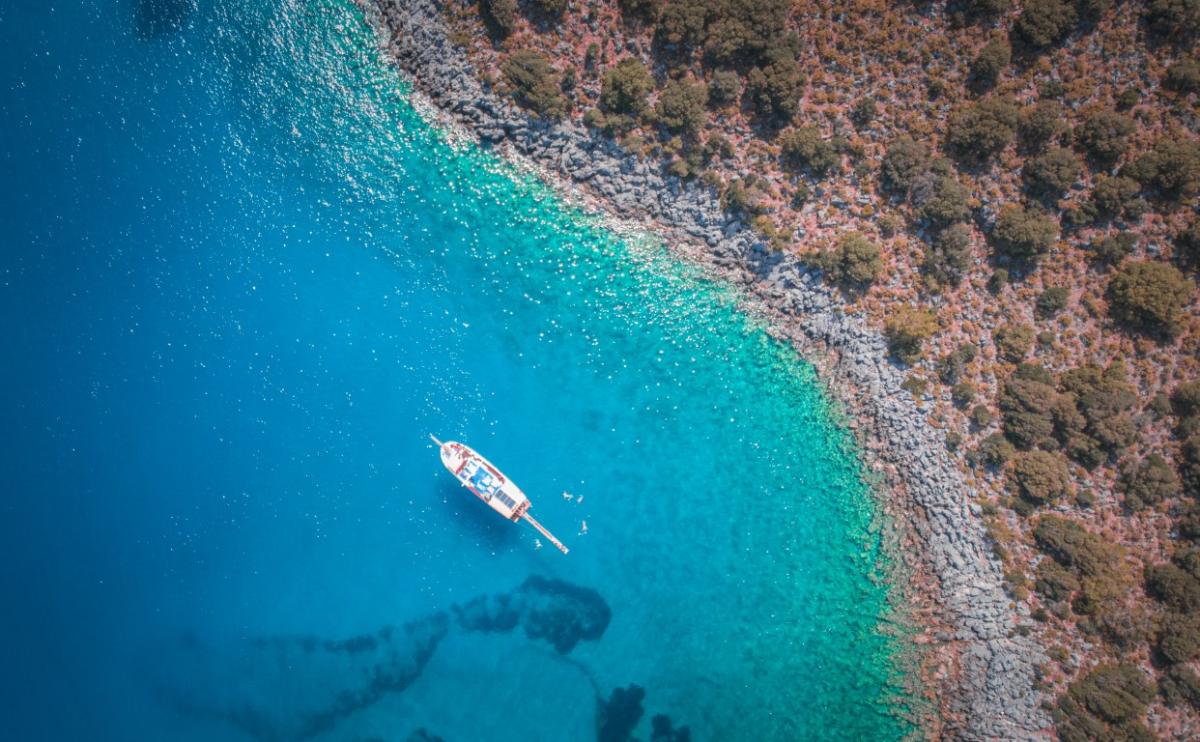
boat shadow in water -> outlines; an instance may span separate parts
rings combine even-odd
[[[580,642],[599,641],[611,621],[611,608],[595,589],[533,575],[512,591],[481,596],[414,621],[351,637],[286,634],[238,637],[225,641],[207,641],[191,633],[152,650],[152,687],[156,698],[186,718],[229,727],[258,742],[282,742],[324,738],[352,715],[405,690],[420,677],[427,664],[449,632],[508,634],[520,629],[532,644],[548,643],[563,661],[579,664],[567,656]]]
[[[440,477],[435,486],[435,495],[442,504],[441,513],[447,522],[447,527],[455,529],[467,540],[474,541],[491,553],[514,547],[520,542],[521,530],[516,524],[500,517],[483,502],[455,481]]]

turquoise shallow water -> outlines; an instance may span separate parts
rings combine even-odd
[[[656,713],[700,740],[885,739],[904,736],[904,638],[889,609],[876,512],[850,443],[808,366],[737,310],[732,292],[675,263],[652,239],[616,236],[478,148],[452,145],[418,117],[354,7],[346,2],[215,2],[100,1],[0,10],[3,258],[0,303],[9,331],[9,356],[0,369],[0,475],[6,483],[0,537],[4,649],[2,739],[403,739],[420,727],[447,740],[624,739],[618,710],[597,735],[597,698],[634,684],[645,692],[635,734],[649,740]],[[533,530],[502,522],[452,482],[425,436],[431,432],[478,447],[531,494],[534,514],[572,548],[570,556],[535,547]],[[478,595],[504,596],[462,609]]]

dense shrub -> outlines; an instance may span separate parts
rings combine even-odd
[[[922,264],[922,270],[938,284],[957,286],[962,280],[971,266],[971,229],[965,224],[958,223],[950,226],[939,233],[926,251]]]
[[[920,357],[923,343],[938,329],[936,317],[930,310],[904,306],[889,316],[885,323],[885,334],[892,354],[904,363],[911,364]]]
[[[606,72],[603,78],[600,102],[603,108],[609,112],[636,116],[641,114],[646,108],[646,97],[654,89],[654,83],[644,64],[638,59],[630,57],[621,60]]]
[[[501,70],[512,90],[514,96],[519,103],[542,117],[550,119],[559,119],[568,112],[570,105],[561,88],[561,80],[546,58],[537,51],[523,49],[515,52],[501,64]]]
[[[970,217],[970,191],[951,174],[932,172],[924,176],[918,177],[912,187],[910,196],[918,217],[927,222],[932,229],[941,230],[954,223],[967,221]]]
[[[516,0],[481,0],[481,5],[484,11],[484,17],[495,34],[503,38],[508,36],[515,30],[518,16],[518,10]]]
[[[983,404],[973,406],[969,414],[969,418],[972,424],[977,428],[985,428],[993,422],[993,416],[990,410]],[[1011,447],[1011,444],[1002,438],[1005,444]]]
[[[1060,400],[1054,411],[1057,437],[1072,458],[1090,469],[1116,456],[1134,440],[1136,432],[1130,413],[1137,400],[1134,388],[1126,381],[1123,364],[1115,362],[1105,369],[1090,363],[1067,371],[1060,376]]]
[[[1063,566],[1086,578],[1101,577],[1119,569],[1123,559],[1123,552],[1118,546],[1109,542],[1102,536],[1088,532],[1077,522],[1055,515],[1043,515],[1034,528],[1034,538],[1038,548]]]
[[[997,468],[1004,466],[1016,455],[1016,448],[1000,433],[993,433],[982,440],[977,450],[976,459],[987,466]]]
[[[758,115],[764,119],[777,122],[790,120],[796,113],[804,84],[803,70],[792,53],[786,50],[780,50],[768,55],[768,60],[764,65],[750,69],[746,79],[746,92]]]
[[[618,0],[618,4],[625,20],[635,20],[648,25],[656,22],[662,10],[662,0]]]
[[[1034,590],[1046,600],[1051,603],[1070,600],[1075,592],[1079,590],[1081,586],[1077,577],[1069,570],[1050,558],[1044,558],[1038,565],[1035,572]]]
[[[567,0],[531,0],[531,6],[543,15],[555,19],[559,18],[566,9],[567,5]]]
[[[1200,611],[1200,581],[1187,571],[1172,563],[1166,563],[1147,567],[1145,571],[1146,592],[1178,612],[1189,613]]]
[[[1066,307],[1070,292],[1064,287],[1051,287],[1046,289],[1041,293],[1036,301],[1035,310],[1039,317],[1046,319],[1053,318]]]
[[[1054,147],[1040,155],[1026,160],[1022,173],[1026,187],[1035,195],[1052,198],[1057,198],[1073,185],[1080,176],[1082,168],[1075,154],[1069,150],[1061,147]]]
[[[1163,675],[1160,685],[1160,691],[1167,706],[1171,708],[1181,708],[1187,706],[1200,711],[1200,677],[1191,669],[1182,665],[1177,665],[1169,668]]]
[[[1059,102],[1052,100],[1040,100],[1035,105],[1027,107],[1020,112],[1018,129],[1022,142],[1027,148],[1034,149],[1044,145],[1058,142],[1069,130],[1066,110]]]
[[[985,45],[971,63],[970,72],[970,81],[973,87],[980,90],[993,87],[1006,67],[1011,63],[1012,49],[1008,42],[1001,38],[994,38]]]
[[[807,169],[815,176],[821,177],[827,174],[839,164],[838,151],[828,142],[823,140],[818,129],[811,126],[802,126],[783,133],[780,137],[780,156],[783,165],[790,170],[795,171]]]
[[[1145,16],[1147,24],[1151,31],[1161,37],[1171,39],[1181,43],[1194,42],[1200,31],[1200,0],[1150,0],[1146,7]]]
[[[975,385],[968,381],[964,381],[956,384],[952,387],[951,392],[952,399],[955,405],[961,408],[971,403],[975,399],[977,391]]]
[[[1048,215],[1013,204],[1002,208],[991,236],[997,254],[1018,262],[1033,262],[1049,251],[1059,236],[1059,227],[1056,221]]]
[[[1055,430],[1054,408],[1059,405],[1059,397],[1049,373],[1037,366],[1022,363],[1011,376],[1002,383],[998,401],[1004,428],[1004,435],[1017,446],[1026,449],[1053,442]]]
[[[1032,48],[1039,49],[1061,41],[1071,32],[1077,21],[1077,15],[1074,6],[1064,0],[1028,0],[1024,4],[1022,13],[1014,25],[1013,30],[1018,38]]]
[[[1147,705],[1155,696],[1157,689],[1153,682],[1147,679],[1137,667],[1131,664],[1122,663],[1117,665],[1106,665],[1095,668],[1086,677],[1071,684],[1067,694],[1073,700],[1097,718],[1110,723],[1118,724],[1132,721],[1143,715]]]
[[[1176,200],[1196,194],[1200,189],[1200,145],[1191,141],[1161,138],[1155,144],[1151,151],[1143,155],[1122,171],[1145,186],[1156,188],[1164,198]]]
[[[874,282],[881,274],[883,266],[878,246],[861,233],[849,232],[840,238],[835,248],[820,257],[818,263],[833,281],[859,288]]]
[[[1139,183],[1130,177],[1120,175],[1113,177],[1101,174],[1096,180],[1091,196],[1090,204],[1094,218],[1105,219],[1140,216],[1138,197],[1141,187]]]
[[[1174,63],[1167,69],[1161,85],[1166,89],[1185,94],[1200,90],[1200,63],[1191,58],[1184,58]]]
[[[865,96],[858,99],[855,103],[850,114],[851,120],[858,126],[863,127],[875,120],[878,114],[878,110],[876,102],[872,97]]]
[[[1020,363],[1032,348],[1035,332],[1034,328],[1024,323],[1007,323],[997,328],[993,335],[998,354],[1001,358],[1012,363]]]
[[[1021,498],[1034,505],[1045,505],[1071,493],[1071,479],[1065,462],[1061,457],[1049,452],[1040,450],[1020,452],[1014,459],[1009,475],[1009,485]]]
[[[929,170],[931,162],[931,152],[925,143],[916,141],[905,134],[890,142],[881,164],[881,181],[885,189],[897,195],[907,196],[908,192],[918,177]]]
[[[1110,265],[1118,264],[1131,254],[1137,241],[1136,234],[1124,232],[1097,238],[1089,245],[1088,249],[1092,258],[1099,262]]]
[[[1180,446],[1180,451],[1177,462],[1180,477],[1187,494],[1195,498],[1200,498],[1200,432],[1196,432],[1189,435]],[[1190,419],[1195,422],[1195,418]]]
[[[1154,261],[1140,261],[1126,263],[1110,280],[1107,291],[1110,314],[1117,322],[1156,338],[1167,339],[1173,338],[1180,332],[1184,309],[1191,297],[1193,286],[1172,264]]]
[[[950,116],[947,132],[947,142],[953,152],[965,159],[978,161],[987,159],[1004,149],[1013,139],[1019,117],[1018,110],[1011,98],[1004,96],[992,96],[957,110]]]
[[[1173,242],[1175,259],[1184,266],[1190,268],[1200,268],[1200,218],[1194,218],[1188,226],[1175,236]]]
[[[1103,166],[1109,167],[1116,163],[1129,147],[1129,137],[1136,129],[1136,123],[1128,116],[1112,111],[1100,109],[1091,113],[1075,131],[1075,139],[1094,161]]]
[[[1118,480],[1118,488],[1124,495],[1125,503],[1130,509],[1137,510],[1177,497],[1181,491],[1179,479],[1168,462],[1156,453],[1152,453],[1136,465],[1130,464],[1123,469]]]
[[[1169,612],[1164,615],[1158,634],[1157,647],[1160,654],[1169,664],[1177,664],[1187,662],[1200,655],[1200,615]]]
[[[715,105],[720,106],[728,105],[736,102],[741,94],[741,78],[734,70],[718,70],[713,75],[708,87],[709,101]]]
[[[703,128],[707,119],[706,106],[708,95],[708,88],[703,82],[695,83],[682,80],[668,82],[662,91],[656,104],[655,113],[659,122],[671,132],[682,133],[693,136]]]
[[[698,3],[707,9],[704,46],[705,53],[711,61],[721,65],[756,64],[785,45],[784,33],[791,6],[790,0],[706,0]],[[678,3],[672,2],[667,7]]]
[[[1200,415],[1200,378],[1179,384],[1172,392],[1170,400],[1173,413],[1181,419]]]

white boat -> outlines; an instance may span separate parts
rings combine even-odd
[[[569,550],[564,545],[528,513],[531,503],[521,489],[505,476],[489,461],[465,444],[452,441],[443,443],[431,434],[430,437],[439,447],[441,461],[460,483],[504,517],[514,522],[524,519],[566,555]]]

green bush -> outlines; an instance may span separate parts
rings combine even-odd
[[[1060,41],[1071,32],[1078,20],[1074,6],[1070,3],[1062,0],[1029,0],[1024,4],[1022,13],[1014,25],[1013,30],[1016,36],[1029,46],[1035,49],[1043,48]]]
[[[1110,280],[1107,291],[1110,315],[1118,322],[1138,331],[1159,339],[1172,339],[1181,331],[1185,308],[1191,297],[1194,286],[1178,269],[1167,263],[1152,261],[1127,262]]]
[[[1087,578],[1102,577],[1120,569],[1123,556],[1122,549],[1101,536],[1087,531],[1077,522],[1055,515],[1041,516],[1034,530],[1034,538],[1038,548],[1060,564]]]
[[[1034,262],[1049,251],[1059,237],[1059,226],[1053,218],[1045,214],[1026,209],[1019,205],[1011,204],[1002,208],[991,236],[997,254],[1019,263]]]
[[[516,0],[481,0],[481,6],[484,12],[484,19],[488,22],[494,33],[502,38],[509,36],[516,28],[518,13]]]
[[[991,412],[985,405],[980,404],[975,406],[970,410],[969,418],[972,424],[978,428],[984,428],[991,424],[994,418]]]
[[[1005,436],[1020,448],[1027,449],[1040,445],[1053,443],[1055,430],[1054,410],[1060,403],[1058,394],[1048,373],[1039,367],[1029,364],[1021,364],[1009,378],[1002,383],[998,400]]]
[[[1069,130],[1066,110],[1059,102],[1052,100],[1040,100],[1035,105],[1027,107],[1021,111],[1018,126],[1019,134],[1024,145],[1031,149],[1039,148],[1047,144],[1057,143]]]
[[[931,152],[925,143],[916,141],[906,135],[902,135],[890,143],[881,164],[881,181],[885,189],[897,195],[906,196],[918,177],[929,171],[931,161]]]
[[[566,9],[567,5],[567,0],[531,0],[531,4],[534,9],[544,15],[555,19],[559,18]]]
[[[1047,601],[1052,603],[1064,601],[1069,601],[1081,586],[1077,577],[1070,571],[1051,558],[1044,558],[1038,565],[1035,572],[1034,590]]]
[[[709,93],[709,101],[718,106],[725,106],[736,102],[740,96],[742,84],[740,76],[734,70],[719,70],[714,73],[708,87]]]
[[[1009,473],[1009,485],[1021,498],[1036,506],[1048,504],[1070,494],[1072,489],[1070,477],[1065,461],[1061,457],[1041,449],[1018,453],[1013,461],[1013,465]]]
[[[665,128],[674,133],[681,133],[693,136],[703,128],[707,120],[706,106],[708,95],[708,88],[703,82],[693,83],[683,80],[668,82],[662,91],[656,104],[656,118]]]
[[[921,357],[922,344],[938,330],[936,316],[929,310],[907,306],[903,306],[888,317],[885,323],[885,333],[891,353],[898,359],[907,364],[911,364]]]
[[[1130,117],[1113,111],[1097,110],[1091,113],[1075,131],[1075,139],[1094,161],[1103,166],[1110,167],[1129,149],[1129,137],[1136,129],[1136,123]]]
[[[1123,174],[1128,174],[1144,186],[1156,188],[1163,197],[1172,200],[1178,200],[1192,196],[1200,190],[1200,145],[1191,141],[1161,138],[1155,144],[1151,151],[1143,155],[1123,170]]]
[[[1119,218],[1124,216],[1133,217],[1140,216],[1138,197],[1141,190],[1140,184],[1132,178],[1120,175],[1111,177],[1106,175],[1099,175],[1096,180],[1091,196],[1090,204],[1095,217],[1101,219]]]
[[[1048,287],[1041,293],[1036,301],[1035,310],[1038,316],[1044,319],[1052,318],[1061,312],[1067,305],[1069,294],[1068,288],[1062,287]]]
[[[1013,139],[1019,118],[1018,110],[1012,99],[1006,96],[993,96],[981,100],[971,105],[960,108],[950,115],[946,137],[948,145],[954,153],[963,158],[976,161],[986,160],[1003,150]]]
[[[653,24],[657,21],[662,10],[662,0],[617,0],[624,19],[637,21],[647,25]]]
[[[816,177],[824,177],[840,163],[836,149],[828,142],[823,140],[818,129],[811,126],[803,126],[784,132],[780,137],[780,158],[783,165],[791,171],[809,170]]]
[[[958,286],[972,266],[971,249],[971,229],[964,223],[953,224],[939,232],[925,253],[921,269],[940,285]]]
[[[1117,665],[1106,665],[1095,668],[1086,677],[1071,684],[1067,693],[1079,704],[1096,717],[1111,723],[1119,723],[1131,721],[1143,715],[1147,705],[1155,696],[1157,689],[1153,682],[1147,679],[1137,667],[1131,664],[1122,663]]]
[[[1189,225],[1174,237],[1173,242],[1175,259],[1183,266],[1189,268],[1200,268],[1200,218],[1193,218]]]
[[[985,89],[994,86],[1002,73],[1011,62],[1012,50],[1008,42],[1002,38],[993,38],[980,51],[971,64],[970,71],[971,84],[977,89]]]
[[[654,88],[654,83],[644,64],[638,59],[630,57],[621,60],[613,67],[607,70],[603,78],[600,99],[601,106],[608,112],[638,116],[646,109],[646,97]]]
[[[1158,634],[1157,645],[1159,653],[1171,665],[1188,662],[1200,654],[1200,615],[1169,612],[1164,615]]]
[[[1092,258],[1099,262],[1110,265],[1118,264],[1131,254],[1137,241],[1137,235],[1129,232],[1122,232],[1098,238],[1091,243],[1088,248]]]
[[[912,191],[911,197],[918,216],[929,224],[933,230],[941,230],[955,223],[967,221],[970,217],[970,191],[953,176],[948,174],[934,176],[930,178],[919,178]]]
[[[858,99],[855,103],[850,114],[851,120],[859,127],[865,126],[874,121],[878,113],[877,105],[874,98],[865,96]]]
[[[1168,462],[1158,454],[1152,453],[1135,465],[1129,464],[1122,470],[1117,484],[1118,488],[1124,495],[1126,505],[1131,509],[1139,510],[1176,497],[1182,492],[1179,479]]]
[[[1200,415],[1200,378],[1179,384],[1172,392],[1170,400],[1173,413],[1181,419]]]
[[[1034,328],[1024,323],[1006,323],[995,330],[993,337],[999,356],[1005,360],[1014,363],[1020,363],[1032,348],[1035,332]]]
[[[791,120],[797,111],[805,80],[802,68],[790,51],[778,51],[772,53],[765,64],[750,70],[746,78],[746,92],[758,115],[766,120],[776,122]]]
[[[1200,498],[1200,432],[1196,432],[1189,435],[1180,446],[1180,453],[1177,461],[1180,478],[1187,493],[1194,498]],[[1196,417],[1188,419],[1195,421]]]
[[[1035,195],[1050,198],[1057,198],[1069,189],[1079,178],[1082,168],[1076,156],[1070,150],[1060,147],[1053,147],[1042,154],[1026,161],[1022,173],[1026,187]]]
[[[977,450],[977,459],[987,466],[994,468],[1001,468],[1010,461],[1017,452],[1011,443],[1000,433],[993,433],[982,440]]]
[[[974,384],[968,381],[963,381],[954,385],[951,390],[952,399],[955,405],[959,407],[964,407],[974,401],[977,392]]]
[[[1200,0],[1152,0],[1146,5],[1145,18],[1151,31],[1161,37],[1170,39],[1182,44],[1193,43],[1200,32]]]
[[[1060,377],[1060,400],[1054,411],[1056,435],[1071,457],[1084,466],[1090,469],[1120,454],[1135,439],[1136,429],[1129,414],[1137,400],[1135,391],[1125,378],[1123,365],[1115,362],[1106,369],[1090,364],[1066,371]]]
[[[1160,691],[1167,706],[1171,708],[1181,708],[1187,706],[1200,711],[1200,677],[1191,669],[1183,665],[1176,665],[1167,669],[1160,683]]]
[[[1200,63],[1191,58],[1185,58],[1175,62],[1167,69],[1162,82],[1162,87],[1182,94],[1186,94],[1200,90]]]
[[[526,48],[515,52],[501,64],[501,71],[512,88],[514,97],[522,106],[531,110],[539,116],[549,119],[560,119],[569,111],[570,103],[561,91],[561,80],[546,58],[538,52]]]
[[[849,232],[842,236],[834,249],[823,254],[817,263],[834,282],[845,284],[860,288],[876,281],[882,272],[883,265],[878,246],[861,233]]]
[[[1145,581],[1147,593],[1176,611],[1183,613],[1192,613],[1200,610],[1200,581],[1187,571],[1172,563],[1165,563],[1147,567],[1145,571]]]
[[[709,60],[720,65],[751,64],[759,62],[776,50],[788,44],[784,37],[791,6],[789,0],[704,0],[699,3],[707,7],[704,49]]]

